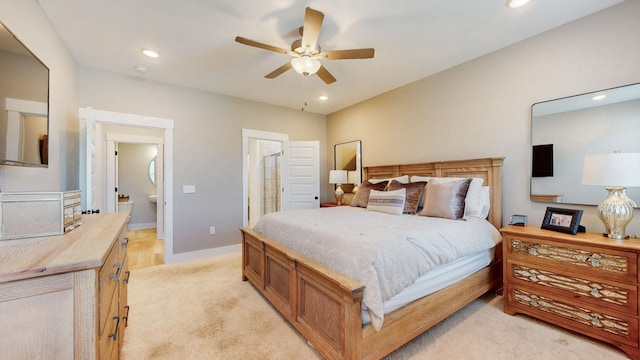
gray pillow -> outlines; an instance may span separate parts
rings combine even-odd
[[[465,204],[465,199],[471,180],[470,178],[451,182],[444,183],[440,183],[436,180],[432,180],[427,183],[425,197],[424,206],[420,214],[423,216],[437,217],[451,219],[459,219],[464,216]]]
[[[368,181],[366,181],[360,185],[356,194],[351,202],[351,207],[358,207],[367,208],[369,200],[370,191],[373,190],[383,191],[387,185],[389,181],[384,181],[373,184]]]
[[[405,184],[392,179],[387,188],[388,191],[392,191],[400,189],[406,189],[406,195],[403,213],[408,214],[415,214],[418,208],[419,203],[427,182],[419,182],[407,183]]]

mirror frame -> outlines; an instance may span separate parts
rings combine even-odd
[[[531,202],[562,203],[580,205],[597,205],[607,196],[606,189],[582,184],[582,171],[585,155],[612,153],[617,150],[626,153],[640,153],[640,143],[637,139],[640,134],[640,123],[637,119],[640,109],[640,82],[627,85],[536,103],[531,106],[530,189],[530,198]],[[533,159],[533,146],[554,143],[553,165],[554,177],[532,177]],[[628,188],[627,195],[636,201],[640,200],[640,188]],[[607,95],[604,99],[596,101],[592,98],[597,95]],[[547,123],[544,127],[538,126]]]
[[[346,170],[349,172],[354,171],[348,175],[354,177],[349,181],[354,181],[346,184],[340,184],[345,193],[351,193],[356,185],[362,184],[362,144],[361,139],[347,142],[334,145],[334,169],[339,170]],[[352,158],[349,152],[346,156],[350,159],[348,163],[350,163],[352,159],[356,168],[349,166],[347,169],[347,164],[342,159],[346,158],[340,155],[344,152],[353,148],[354,154]]]

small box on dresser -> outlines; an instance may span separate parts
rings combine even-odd
[[[640,243],[639,239],[618,240],[610,239],[599,233],[581,233],[574,235],[545,230],[535,227],[508,226],[500,230],[503,236],[503,254],[504,312],[511,315],[522,313],[609,343],[621,349],[632,359],[640,359],[638,292],[639,279],[638,264],[640,257]]]

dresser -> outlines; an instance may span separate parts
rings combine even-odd
[[[127,286],[129,275],[127,260],[126,213],[83,215],[80,226],[63,235],[0,241],[0,340],[1,357],[9,359],[118,359],[125,327],[128,319]]]
[[[510,226],[500,230],[503,236],[504,312],[511,315],[522,313],[612,344],[623,350],[631,359],[640,359],[638,293],[640,250],[640,239],[612,240],[599,233],[581,233],[573,235],[545,230],[535,227]]]

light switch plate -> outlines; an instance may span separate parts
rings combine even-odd
[[[183,185],[183,193],[195,193],[195,185]]]

